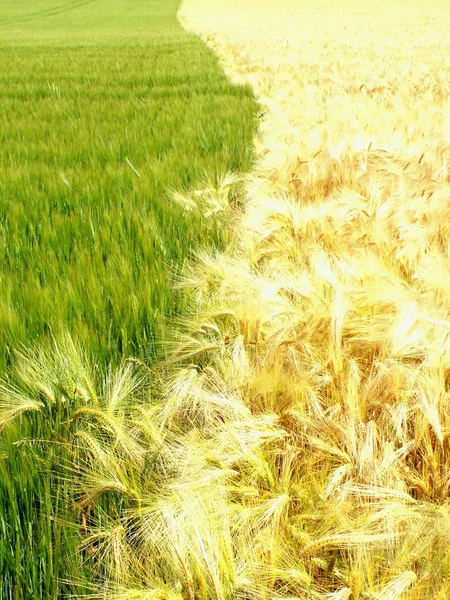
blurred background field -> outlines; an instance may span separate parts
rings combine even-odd
[[[256,104],[248,88],[229,85],[212,52],[194,36],[186,33],[176,19],[178,0],[4,1],[0,7],[0,372],[6,377],[15,349],[70,332],[101,371],[131,355],[152,363],[163,335],[163,322],[175,316],[184,299],[171,289],[173,274],[191,254],[193,248],[221,246],[226,236],[215,219],[206,219],[196,211],[188,213],[170,199],[169,189],[190,189],[207,175],[213,183],[229,170],[249,169]],[[82,558],[76,549],[82,530],[69,526],[74,517],[68,488],[55,473],[68,456],[65,449],[67,420],[76,406],[52,405],[49,418],[20,418],[2,431],[0,466],[0,599],[58,599],[71,592],[76,596],[87,590],[73,583],[83,577]],[[11,397],[2,393],[2,402],[9,402]]]

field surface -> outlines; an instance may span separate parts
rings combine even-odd
[[[212,52],[196,37],[185,32],[175,18],[179,3],[174,0],[22,0],[2,0],[0,8],[0,369],[3,379],[15,350],[44,340],[49,333],[58,338],[69,332],[91,358],[95,374],[131,355],[152,363],[162,338],[163,323],[175,316],[185,298],[171,289],[174,274],[194,248],[219,246],[227,238],[216,219],[185,208],[171,200],[170,190],[190,189],[207,179],[211,197],[227,171],[247,169],[250,165],[256,105],[249,89],[230,85]],[[80,402],[74,381],[63,370],[73,366],[70,347],[60,354],[60,380],[42,380],[55,375],[55,363],[37,353],[22,396],[0,385],[0,598],[21,600],[60,598],[71,592],[75,597],[91,589],[77,583],[86,576],[82,563],[87,556],[78,550],[84,522],[75,508],[76,495],[67,480],[75,474],[60,473],[62,465],[74,464],[67,429]],[[45,399],[50,409],[43,417],[17,419],[15,428],[4,428],[4,423],[27,407],[38,408]],[[115,511],[114,498],[101,506]]]

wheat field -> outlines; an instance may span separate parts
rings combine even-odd
[[[450,189],[449,20],[445,3],[321,1],[230,0],[222,6],[202,0],[184,0],[179,17],[185,27],[201,36],[217,53],[232,82],[250,84],[260,104],[257,162],[245,182],[245,198],[238,201],[227,193],[234,177],[225,177],[223,190],[201,190],[174,198],[192,212],[200,199],[204,216],[227,210],[232,229],[226,251],[199,251],[195,262],[180,275],[178,284],[196,299],[172,336],[166,363],[152,372],[141,362],[130,362],[101,381],[70,342],[50,360],[42,354],[23,355],[16,368],[17,380],[41,391],[41,396],[14,397],[1,416],[5,423],[26,410],[45,413],[41,390],[54,403],[76,394],[79,407],[67,427],[72,427],[70,480],[81,508],[82,554],[97,572],[92,597],[117,600],[442,600],[450,598],[450,245]],[[104,512],[109,498],[115,498],[114,511]]]
[[[177,20],[178,0],[66,0],[2,0],[0,14],[0,159],[0,373],[10,364],[16,347],[70,331],[102,366],[119,363],[123,355],[152,361],[161,349],[164,320],[175,313],[184,300],[171,289],[171,269],[187,260],[195,246],[220,244],[220,232],[198,214],[185,215],[169,198],[168,188],[181,189],[195,185],[207,175],[214,180],[229,170],[249,169],[255,105],[245,87],[229,85],[212,52],[195,36],[186,34]]]
[[[164,351],[164,329],[190,298],[171,287],[172,272],[188,260],[196,246],[223,247],[227,234],[225,213],[205,217],[197,211],[188,214],[172,200],[170,190],[205,184],[213,192],[217,182],[227,181],[230,196],[239,185],[225,175],[230,170],[247,170],[251,164],[256,105],[250,88],[230,84],[212,51],[196,37],[183,30],[177,18],[179,0],[2,0],[0,5],[0,379],[0,600],[51,600],[83,597],[90,579],[84,552],[76,550],[84,535],[83,512],[71,482],[77,477],[64,469],[77,444],[77,430],[82,419],[74,416],[80,406],[98,407],[97,399],[86,396],[79,360],[66,344],[56,352],[50,340],[64,338],[68,332],[90,358],[88,371],[99,378],[130,355],[152,365]],[[96,511],[114,513],[115,498],[97,498]],[[82,378],[72,388],[74,372]],[[19,354],[29,356],[25,366]]]

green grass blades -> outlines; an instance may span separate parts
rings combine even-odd
[[[255,104],[247,88],[229,86],[212,53],[196,38],[183,31],[176,20],[177,1],[55,2],[48,0],[37,2],[3,2],[0,17],[0,139],[0,369],[9,362],[11,351],[20,342],[30,343],[49,331],[57,334],[68,329],[94,352],[99,363],[117,362],[121,354],[150,359],[155,352],[162,316],[172,315],[179,300],[170,289],[172,268],[188,257],[193,246],[217,244],[222,237],[218,227],[211,226],[202,216],[187,213],[167,197],[166,189],[187,189],[207,174],[214,177],[230,170],[246,169],[250,164]]]

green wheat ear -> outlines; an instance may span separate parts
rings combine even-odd
[[[9,423],[23,413],[30,411],[40,411],[45,407],[44,403],[28,397],[24,394],[22,390],[16,388],[11,385],[0,385],[0,429],[2,429]]]

